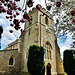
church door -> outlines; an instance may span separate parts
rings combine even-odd
[[[51,64],[49,62],[47,65],[47,75],[51,75]]]

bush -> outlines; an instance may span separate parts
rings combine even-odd
[[[44,75],[45,73],[44,59],[44,48],[42,47],[40,47],[36,45],[31,45],[33,46],[30,46],[29,50],[29,54],[27,63],[28,71],[33,75]]]
[[[67,75],[65,72],[64,75]]]
[[[62,57],[64,57],[63,61],[64,65],[64,69],[67,74],[70,75],[74,75],[74,66],[73,62],[74,64],[73,59],[73,54],[72,50],[65,50],[64,52],[64,56]]]

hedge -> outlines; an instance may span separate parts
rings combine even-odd
[[[30,46],[29,50],[29,54],[27,64],[28,70],[31,74],[32,75],[44,75],[45,74],[45,70],[44,59],[44,48],[42,47],[40,47],[36,45],[31,45],[33,46]]]

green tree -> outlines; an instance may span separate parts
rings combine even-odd
[[[63,57],[64,59],[63,58],[64,68],[65,72],[69,75],[74,75],[74,68],[73,55],[73,50],[65,50],[64,53]]]
[[[40,47],[36,45],[31,45],[33,46],[30,46],[29,50],[29,54],[27,64],[28,70],[31,74],[32,75],[44,75],[45,71],[44,58],[44,48],[42,47]]]
[[[75,73],[75,48],[73,51],[73,59],[74,71],[74,75]]]

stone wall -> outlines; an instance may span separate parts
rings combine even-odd
[[[9,44],[8,43],[8,48],[7,46],[4,50],[16,49],[18,49],[19,51],[20,39],[16,39],[16,40]]]
[[[20,63],[21,58],[21,54],[17,52],[19,51],[16,49],[12,50],[4,50],[0,51],[0,75],[4,74],[3,75],[9,74],[8,75],[11,73],[14,73],[14,74],[15,75],[15,73],[16,73],[19,72],[20,72],[21,62]],[[13,65],[9,65],[9,61],[12,56],[13,58]]]

